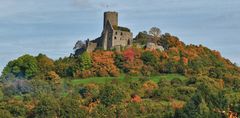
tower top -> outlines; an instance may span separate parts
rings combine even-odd
[[[118,26],[118,12],[112,11],[106,11],[108,12],[104,12],[104,24],[103,28],[105,29],[108,21],[109,22],[110,22],[112,26]]]

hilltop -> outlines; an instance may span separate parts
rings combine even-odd
[[[54,60],[43,54],[36,56],[29,55],[27,54],[9,62],[3,71],[0,80],[0,118],[25,117],[30,117],[43,118],[47,117],[54,118],[106,118],[113,117],[134,118],[136,117],[145,118],[217,118],[222,117],[237,118],[240,113],[240,68],[224,57],[216,50],[212,50],[202,45],[187,45],[177,37],[173,36],[169,33],[161,34],[161,30],[155,26],[148,31],[141,32],[133,39],[131,30],[125,27],[118,26],[118,14],[115,12],[106,12],[104,15],[104,27],[101,36],[91,41],[78,41],[74,48],[74,53],[67,57],[61,58]]]
[[[230,61],[221,56],[219,52],[200,45],[186,45],[176,37],[168,33],[157,35],[145,32],[141,32],[133,39],[132,46],[128,46],[117,49],[113,48],[110,50],[97,49],[91,52],[84,52],[55,60],[50,59],[45,54],[40,54],[36,57],[29,55],[24,55],[15,60],[9,62],[2,72],[1,81],[0,104],[8,104],[0,109],[0,114],[6,114],[3,116],[15,117],[19,116],[26,117],[53,116],[56,117],[61,116],[68,117],[108,117],[112,116],[129,117],[184,117],[184,118],[200,116],[209,117],[226,117],[230,115],[237,116],[239,113],[240,103],[240,92],[239,88],[240,82],[240,69]],[[59,112],[58,106],[62,109]]]

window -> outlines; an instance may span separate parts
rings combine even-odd
[[[131,45],[131,42],[129,38],[128,43],[128,45]]]
[[[121,34],[122,35],[123,35],[122,31]]]
[[[115,35],[117,35],[118,34],[116,30]]]
[[[114,37],[114,39],[117,39],[117,37]]]

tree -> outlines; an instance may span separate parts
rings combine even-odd
[[[99,96],[100,102],[106,106],[108,106],[119,103],[123,100],[125,96],[123,91],[119,88],[114,85],[105,85],[107,86],[103,86],[105,87],[101,89],[100,92]]]
[[[114,63],[119,69],[123,69],[124,67],[123,66],[124,62],[124,58],[123,55],[119,54],[116,54],[114,60],[115,63]]]
[[[61,105],[60,103],[61,108],[60,113],[60,118],[81,118],[86,117],[86,113],[85,113],[84,109],[81,109],[79,104],[80,104],[79,100],[75,99],[74,96],[68,96],[61,99]]]
[[[34,114],[36,118],[53,118],[59,116],[59,113],[60,107],[59,103],[57,99],[51,95],[42,95],[41,97],[40,95],[40,100],[38,104],[34,109]]]
[[[78,68],[83,71],[84,70],[88,69],[92,67],[92,60],[90,54],[86,52],[84,52],[84,53],[78,56],[78,61],[77,59],[78,63]]]
[[[39,68],[41,72],[46,73],[53,70],[55,65],[54,66],[54,61],[46,56],[47,55],[41,54],[40,54],[36,57],[38,64]]]
[[[156,65],[157,61],[157,59],[152,52],[148,51],[144,52],[143,51],[141,58],[143,60],[144,64],[148,65],[152,65],[152,66]]]
[[[161,35],[161,30],[160,29],[156,27],[152,27],[149,31],[149,34],[155,37],[160,37]]]
[[[93,62],[91,70],[92,72],[99,76],[114,76],[119,75],[119,70],[114,63],[114,53],[110,51],[102,51],[98,50],[98,51],[93,52],[91,56],[92,56],[92,62]]]
[[[46,76],[46,79],[50,81],[51,82],[55,83],[56,84],[60,84],[60,78],[58,74],[57,75],[55,71],[49,71]]]
[[[10,73],[12,73],[17,77],[22,77],[29,78],[29,79],[35,76],[39,71],[38,63],[37,62],[36,58],[32,56],[27,54],[28,55],[24,55],[15,60],[9,62],[5,68],[4,68],[3,72],[3,76],[5,76]]]

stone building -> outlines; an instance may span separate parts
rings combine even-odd
[[[122,47],[124,47],[132,45],[133,35],[130,30],[129,28],[118,26],[118,13],[116,12],[112,12],[108,11],[110,12],[105,12],[104,15],[103,29],[102,33],[100,37],[96,39],[91,41],[89,40],[86,41],[86,51],[91,52],[95,50],[97,48],[105,50],[115,49],[113,48],[119,49]]]

